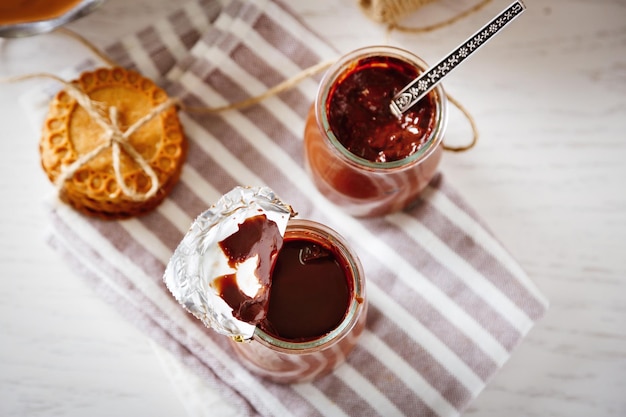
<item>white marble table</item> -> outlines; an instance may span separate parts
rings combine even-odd
[[[445,81],[448,92],[463,103],[475,117],[481,133],[479,145],[469,153],[446,155],[442,168],[449,180],[479,213],[552,302],[548,314],[532,331],[466,412],[466,416],[626,416],[626,134],[626,4],[623,0],[585,1],[555,0],[527,0],[528,11]],[[0,416],[184,416],[187,412],[171,383],[167,356],[93,293],[44,242],[46,218],[42,203],[53,190],[39,165],[38,138],[17,100],[32,84],[0,85],[0,266]],[[306,22],[316,28],[341,51],[387,41],[384,28],[363,16],[354,0],[289,1]],[[0,40],[0,77],[38,71],[58,72],[88,52],[63,36],[52,34],[10,41]],[[70,26],[100,46],[108,44],[108,34],[123,35],[179,5],[168,0],[110,0],[96,13]],[[422,35],[392,33],[389,42],[413,50],[432,63],[505,7],[508,1],[494,0],[485,10],[450,27]],[[421,24],[474,4],[468,0],[441,0],[408,20]],[[469,131],[461,115],[452,113],[449,137],[463,138]],[[206,398],[218,407],[220,400],[207,391]]]

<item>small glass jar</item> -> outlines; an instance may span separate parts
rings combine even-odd
[[[428,113],[430,124],[415,152],[407,156],[391,161],[375,161],[357,155],[344,146],[345,137],[339,137],[331,126],[329,115],[331,102],[339,84],[345,81],[347,76],[368,66],[383,66],[390,60],[397,60],[412,68],[417,75],[429,67],[418,57],[402,49],[386,46],[372,46],[353,51],[339,59],[326,73],[320,83],[316,99],[309,112],[304,131],[304,148],[306,168],[313,181],[322,194],[349,214],[362,217],[383,215],[405,208],[412,203],[435,175],[443,152],[442,142],[447,121],[447,100],[441,83],[413,107],[418,108],[424,103],[429,103]],[[348,118],[354,117],[350,100],[340,116]],[[377,121],[364,120],[375,129]],[[390,105],[393,91],[388,91]]]
[[[365,283],[362,267],[356,254],[350,250],[344,239],[333,230],[321,224],[312,221],[291,219],[288,223],[284,238],[283,250],[291,242],[303,241],[315,244],[331,253],[340,267],[349,291],[349,295],[345,303],[345,312],[338,324],[323,334],[312,337],[294,338],[279,336],[273,333],[265,325],[258,324],[250,341],[232,341],[232,346],[244,365],[253,373],[276,382],[285,383],[310,381],[331,371],[344,362],[348,354],[352,350],[364,328],[367,308],[367,301],[365,295]],[[273,293],[270,291],[270,309],[268,315],[271,314]],[[328,304],[324,310],[333,308]]]

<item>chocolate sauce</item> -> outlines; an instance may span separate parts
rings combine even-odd
[[[415,153],[427,141],[434,126],[435,114],[435,99],[431,93],[398,118],[391,112],[389,106],[393,97],[419,74],[414,66],[399,59],[386,56],[376,56],[360,59],[335,85],[329,96],[327,112],[331,129],[343,146],[353,154],[370,161],[384,163],[403,159]]]
[[[352,292],[348,279],[346,261],[330,247],[320,242],[300,237],[283,239],[276,224],[264,215],[257,215],[239,225],[239,230],[218,244],[228,259],[229,266],[235,269],[245,261],[258,255],[256,274],[262,288],[254,298],[247,295],[238,287],[235,273],[217,277],[212,284],[219,294],[233,310],[233,316],[239,320],[258,325],[266,332],[284,340],[301,341],[315,339],[328,333],[338,326],[346,315]]]
[[[350,302],[352,290],[348,282],[346,261],[330,247],[326,247],[319,242],[300,237],[292,238],[286,237],[283,246],[278,255],[272,276],[272,281],[267,318],[259,324],[262,329],[280,339],[292,341],[302,341],[315,339],[328,333],[338,326],[345,317]]]
[[[264,214],[246,219],[239,227],[238,231],[220,242],[219,246],[227,257],[229,266],[235,269],[242,263],[253,257],[258,256],[255,274],[262,288],[254,298],[249,296],[242,292],[237,283],[235,274],[224,275],[215,279],[213,285],[217,290],[220,296],[233,310],[233,316],[242,321],[255,324],[264,318],[267,312],[272,266],[283,242],[282,236],[276,223],[268,219]]]

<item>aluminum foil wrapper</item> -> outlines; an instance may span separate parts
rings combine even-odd
[[[164,283],[182,306],[209,327],[220,333],[239,340],[252,338],[256,325],[235,318],[232,309],[216,289],[214,281],[226,275],[235,274],[238,288],[248,296],[253,298],[264,291],[255,270],[248,267],[233,268],[228,264],[229,259],[220,246],[220,242],[238,232],[239,228],[246,220],[263,214],[277,225],[281,235],[284,236],[288,221],[294,214],[292,208],[278,199],[270,188],[264,187],[237,187],[221,197],[217,203],[197,217],[171,257],[164,274]]]

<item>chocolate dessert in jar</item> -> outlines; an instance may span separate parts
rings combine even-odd
[[[313,181],[322,194],[349,214],[362,217],[385,215],[405,208],[414,202],[436,173],[443,151],[442,141],[447,121],[447,102],[443,87],[439,84],[421,100],[399,117],[390,110],[391,99],[428,67],[420,58],[405,50],[387,46],[372,46],[353,51],[339,59],[326,73],[320,83],[316,99],[309,112],[304,131],[304,148],[306,168]]]
[[[283,246],[278,255],[273,273],[267,315],[258,325],[250,343],[234,343],[234,347],[246,367],[257,374],[275,381],[284,383],[309,381],[328,373],[344,362],[347,355],[352,350],[364,328],[367,308],[364,289],[363,271],[357,256],[350,250],[346,242],[333,230],[321,224],[306,220],[291,220],[287,225]]]
[[[313,221],[292,219],[294,212],[265,187],[255,188],[237,187],[224,196],[211,208],[198,217],[179,245],[167,266],[163,280],[177,300],[208,327],[231,338],[233,349],[243,365],[257,375],[281,383],[310,381],[331,371],[344,362],[364,328],[367,308],[364,277],[360,261],[341,236],[326,226]]]

